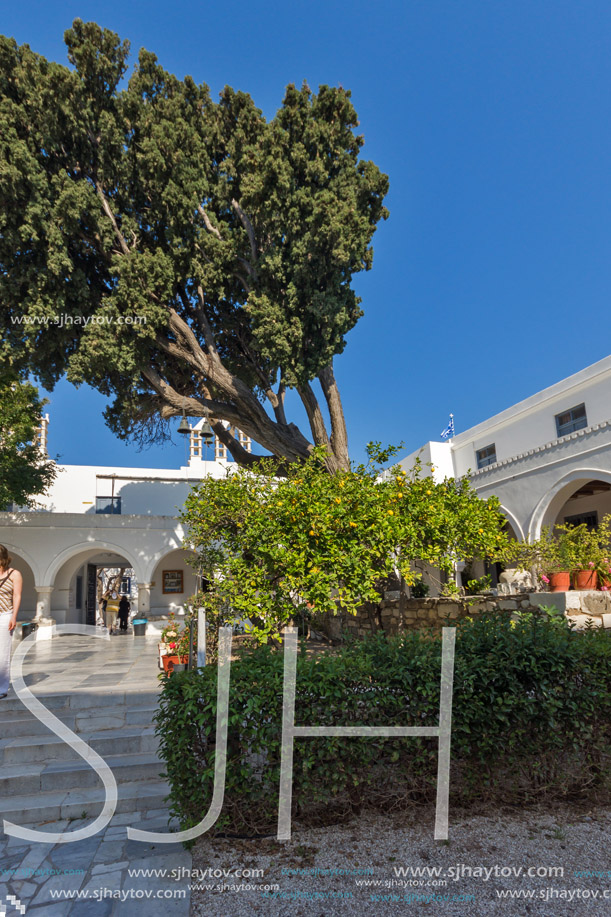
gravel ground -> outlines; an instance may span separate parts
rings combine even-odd
[[[474,917],[497,915],[524,917],[562,917],[569,915],[611,916],[611,809],[585,810],[556,805],[543,809],[497,811],[476,816],[451,813],[448,842],[433,840],[433,809],[421,809],[406,813],[364,814],[347,824],[310,830],[294,825],[292,840],[281,844],[273,838],[252,840],[201,838],[193,852],[193,869],[263,870],[262,876],[208,875],[192,894],[191,917],[255,917],[268,914],[283,917],[315,917],[405,914]],[[426,872],[412,876],[399,870],[406,867],[442,869],[439,879],[428,878]],[[532,892],[535,898],[499,898],[498,892]],[[502,876],[501,872],[521,868],[523,875]],[[530,868],[548,874],[530,877],[523,874]],[[356,884],[363,881],[381,883],[367,886]],[[609,899],[601,900],[605,889]]]

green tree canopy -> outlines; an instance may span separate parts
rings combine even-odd
[[[199,570],[211,583],[205,601],[208,608],[232,608],[238,617],[258,618],[256,633],[262,638],[278,634],[283,625],[301,610],[310,606],[322,613],[353,612],[366,601],[377,602],[387,578],[397,569],[409,584],[416,580],[411,564],[418,559],[449,572],[457,558],[494,557],[505,547],[504,520],[497,498],[480,499],[466,479],[437,482],[423,475],[418,464],[410,477],[397,467],[381,478],[377,458],[384,460],[389,454],[370,446],[371,462],[329,476],[318,449],[302,464],[292,463],[285,478],[276,478],[272,464],[254,471],[244,468],[221,479],[206,478],[187,498],[183,519],[189,530],[186,546],[195,549]]]
[[[40,400],[36,387],[29,383],[22,382],[12,373],[2,373],[0,379],[0,510],[4,510],[13,502],[21,506],[33,505],[34,497],[43,493],[55,478],[55,465],[39,452],[36,438],[45,402]]]
[[[65,36],[70,67],[54,63],[7,38],[0,38],[0,324],[3,359],[35,373],[49,388],[65,373],[73,383],[88,382],[113,400],[105,418],[118,436],[146,439],[167,435],[167,418],[182,413],[209,417],[215,433],[240,463],[255,462],[221,421],[237,426],[274,456],[290,461],[307,458],[314,444],[327,446],[327,467],[348,468],[347,438],[341,402],[333,371],[333,358],[345,347],[345,337],[362,313],[351,284],[353,273],[372,267],[372,236],[384,210],[388,180],[373,163],[359,159],[364,139],[356,134],[357,116],[347,89],[321,86],[317,93],[290,85],[275,117],[267,121],[248,94],[226,87],[215,103],[206,85],[165,72],[151,52],[142,50],[127,82],[128,42],[94,24],[76,20]],[[287,420],[284,404],[287,387],[298,391],[311,426],[307,435]],[[325,416],[311,383],[319,380],[329,416]]]

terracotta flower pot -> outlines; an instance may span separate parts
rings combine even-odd
[[[571,580],[570,572],[557,572],[549,574],[549,586],[550,592],[562,592],[570,590]]]
[[[588,569],[574,572],[574,589],[580,591],[593,590],[597,590],[597,574],[595,570]]]
[[[188,656],[168,655],[164,655],[162,658],[162,662],[165,673],[170,673],[173,669],[175,665],[182,664],[186,664],[188,661]]]

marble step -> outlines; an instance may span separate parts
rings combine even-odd
[[[96,732],[111,729],[119,729],[125,726],[152,726],[158,709],[156,706],[136,707],[132,708],[124,706],[117,708],[113,706],[105,710],[92,710],[72,711],[64,709],[50,711],[77,734]],[[26,708],[22,708],[22,712],[4,713],[0,712],[0,736],[34,736],[49,735],[49,727],[31,713]]]
[[[118,709],[123,706],[129,709],[157,707],[159,695],[158,691],[135,691],[131,692],[98,689],[95,693],[79,691],[68,693],[40,692],[33,691],[34,696],[52,712],[60,716],[60,711],[75,713],[87,710],[104,711],[111,706]],[[21,700],[17,697],[12,689],[6,698],[0,700],[0,717],[17,712],[28,712]]]
[[[50,791],[33,795],[23,795],[0,798],[0,826],[3,819],[18,825],[37,825],[44,832],[44,823],[67,818],[75,819],[73,829],[79,829],[79,819],[95,817],[101,810],[105,796],[103,788]],[[160,779],[119,784],[118,791],[117,813],[144,811],[167,808],[164,798],[168,795],[169,789],[168,784]]]
[[[0,797],[7,797],[13,795],[34,794],[60,790],[80,789],[90,787],[102,787],[102,783],[96,771],[82,759],[75,761],[58,761],[50,763],[24,764],[5,766],[0,769]],[[108,756],[104,759],[110,768],[118,784],[131,782],[161,779],[164,765],[155,753],[146,754],[129,754]]]
[[[72,748],[54,734],[37,736],[19,736],[0,739],[0,763],[1,767],[19,764],[27,765],[52,761],[76,761],[80,758]],[[159,741],[152,726],[144,727],[132,726],[119,729],[107,729],[92,733],[84,733],[79,736],[103,757],[107,755],[156,753]]]

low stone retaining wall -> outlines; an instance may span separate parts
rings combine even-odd
[[[332,638],[345,635],[362,637],[381,630],[392,636],[407,630],[432,628],[439,631],[448,620],[458,620],[498,609],[517,612],[536,612],[543,606],[554,606],[583,625],[589,618],[595,626],[611,626],[611,594],[598,592],[528,593],[511,596],[469,596],[453,598],[445,597],[415,599],[402,595],[398,592],[386,592],[384,600],[380,604],[363,607],[356,615],[344,615],[335,620],[334,633],[328,633]]]
[[[359,610],[356,615],[342,615],[341,620],[341,629],[345,635],[362,637],[381,630],[392,636],[406,630],[432,628],[439,630],[448,619],[457,620],[497,608],[500,601],[494,597],[475,597],[451,599],[447,597],[414,599],[393,592],[389,592],[378,606],[370,605]],[[511,600],[513,606],[518,607],[518,602],[524,601],[524,611],[531,607],[527,597],[523,600],[517,598]]]

